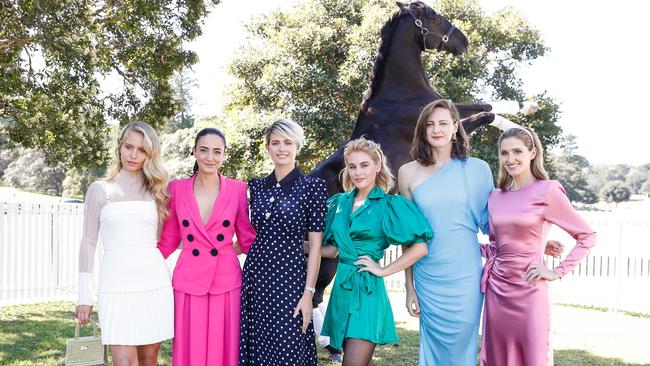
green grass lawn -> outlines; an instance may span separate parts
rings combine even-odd
[[[5,307],[0,310],[0,365],[6,366],[59,365],[63,363],[66,339],[74,335],[75,321],[73,317],[73,304],[68,302],[51,303]],[[375,353],[375,362],[377,366],[400,366],[417,364],[418,342],[419,337],[418,332],[401,328],[398,323],[398,330],[401,340],[398,345],[388,345],[378,347]],[[599,357],[582,350],[555,350],[555,365],[576,366],[641,366],[643,365],[626,363],[619,360]],[[170,365],[170,341],[163,343],[159,365]],[[327,352],[321,349],[319,353],[319,364],[327,366],[341,365],[327,360]],[[90,327],[84,327],[81,335],[90,335],[92,332]]]

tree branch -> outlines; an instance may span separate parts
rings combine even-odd
[[[34,38],[10,38],[6,39],[0,39],[0,50],[2,50],[9,47],[16,46],[22,47],[26,45],[28,45],[32,43],[37,40]]]

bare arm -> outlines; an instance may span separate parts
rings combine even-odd
[[[419,302],[415,291],[413,275],[413,267],[411,266],[404,269],[405,277],[406,299],[406,306],[408,311],[411,316],[418,317],[420,312]],[[399,191],[402,196],[412,202],[412,195],[410,189],[410,184],[411,178],[409,174],[409,170],[407,165],[403,165],[398,172],[398,185]],[[403,253],[407,251],[408,246],[402,246]]]
[[[313,292],[306,287],[314,288],[317,278],[319,270],[321,257],[322,235],[322,232],[308,232],[309,252],[307,270],[307,275],[304,292],[294,311],[293,318],[297,317],[300,312],[303,320],[302,330],[305,334],[312,317],[313,305],[312,307]]]
[[[385,277],[393,274],[411,266],[418,260],[427,254],[427,247],[425,243],[417,243],[408,247],[398,259],[386,267],[382,267],[367,256],[360,256],[358,260],[353,263],[358,266],[365,266],[359,270],[359,272],[369,271],[378,277]]]

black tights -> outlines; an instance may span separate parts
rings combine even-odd
[[[342,366],[373,366],[372,358],[376,345],[376,344],[368,341],[354,338],[346,338],[344,346],[344,353]]]

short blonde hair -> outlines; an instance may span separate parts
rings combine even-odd
[[[303,128],[297,123],[290,119],[281,119],[276,121],[268,127],[266,131],[265,142],[266,146],[268,146],[270,142],[270,138],[272,133],[278,134],[293,141],[297,146],[298,153],[304,145],[304,140],[305,140]]]
[[[390,169],[387,159],[382,150],[380,145],[373,141],[362,137],[348,142],[345,146],[343,155],[344,155],[345,168],[340,172],[343,187],[345,191],[350,191],[355,188],[350,178],[348,168],[348,158],[352,152],[364,152],[376,163],[381,167],[376,179],[376,185],[385,192],[389,192],[393,188],[395,179]]]

